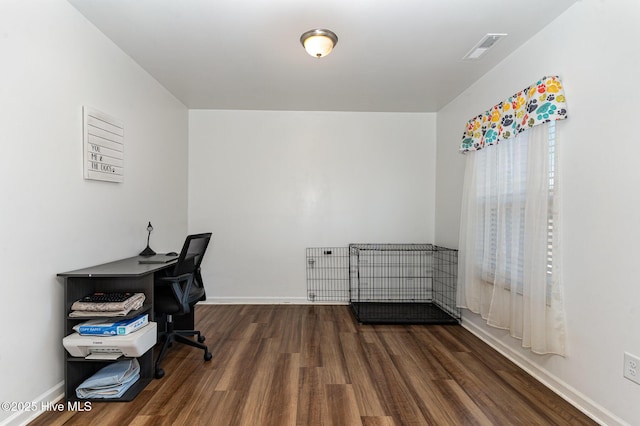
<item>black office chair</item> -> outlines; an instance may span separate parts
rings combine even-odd
[[[156,278],[154,293],[154,308],[157,316],[166,315],[165,330],[159,334],[159,340],[164,343],[155,363],[155,377],[159,379],[165,375],[164,371],[160,366],[168,348],[175,342],[186,344],[204,350],[204,361],[212,360],[212,355],[203,343],[205,339],[198,330],[174,330],[173,315],[183,315],[188,314],[197,302],[206,298],[200,270],[200,266],[211,237],[211,233],[188,235],[185,241],[182,250],[174,267],[169,269],[166,276]],[[192,336],[197,336],[197,342],[191,339]]]

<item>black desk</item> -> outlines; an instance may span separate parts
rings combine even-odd
[[[56,274],[62,277],[109,277],[118,278],[137,277],[143,277],[174,265],[176,260],[167,263],[149,264],[141,264],[140,261],[147,258],[140,256],[132,257],[111,262],[77,270]]]
[[[72,304],[83,297],[96,292],[141,292],[145,294],[145,302],[142,308],[127,315],[131,317],[141,314],[148,313],[150,322],[154,320],[153,304],[154,296],[154,275],[174,265],[176,261],[158,264],[140,264],[141,256],[132,257],[87,268],[56,274],[64,279],[64,337],[74,332],[73,326],[90,318],[69,317]],[[112,361],[96,360],[88,360],[71,356],[63,348],[65,363],[65,395],[66,401],[77,401],[75,389],[87,378]],[[154,378],[154,357],[152,348],[139,358],[141,378],[119,399],[100,399],[95,401],[131,401]]]

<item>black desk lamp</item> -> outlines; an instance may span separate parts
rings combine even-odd
[[[153,229],[153,227],[149,221],[147,228],[148,234],[147,245],[145,249],[140,253],[140,256],[152,256],[156,254],[156,252],[151,249],[149,245],[150,234]]]

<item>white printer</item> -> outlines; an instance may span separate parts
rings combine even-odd
[[[78,333],[71,334],[63,338],[63,345],[72,357],[98,358],[118,358],[119,356],[132,357],[137,357],[141,356],[152,347],[154,346],[157,340],[157,324],[150,321],[147,325],[129,334],[125,335],[106,336],[98,335],[81,335]]]

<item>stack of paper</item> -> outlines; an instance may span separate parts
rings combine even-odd
[[[73,327],[73,329],[82,335],[99,335],[103,336],[126,335],[148,324],[148,314],[143,314],[130,319],[117,320],[103,319],[95,319],[84,322]]]

